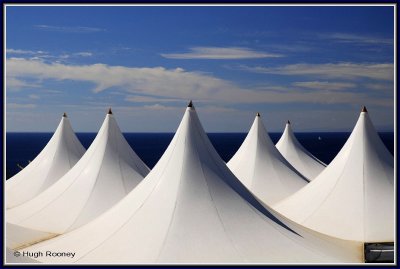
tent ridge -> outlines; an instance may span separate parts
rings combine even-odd
[[[201,163],[200,167],[204,178],[205,184],[206,184],[209,195],[212,202],[213,208],[214,208],[220,223],[223,229],[225,235],[232,244],[233,247],[236,253],[239,255],[245,260],[245,259],[242,255],[242,253],[238,250],[236,245],[232,238],[227,231],[223,220],[217,207],[211,191],[210,192],[210,187],[204,172],[203,164]],[[196,150],[196,151],[199,155],[197,147]]]
[[[278,211],[286,217],[318,232],[342,239],[360,242],[382,242],[393,239],[394,219],[394,197],[393,186],[394,179],[393,158],[382,141],[367,113],[361,112],[351,134],[337,155],[324,171],[320,174],[307,186],[292,196],[275,206]],[[327,215],[332,216],[327,219]]]
[[[75,163],[70,159],[73,155],[77,163],[80,157],[85,153],[85,149],[77,137],[72,128],[67,117],[62,117],[56,129],[44,147],[28,165],[23,169],[6,181],[5,187],[6,197],[6,206],[7,210],[17,207],[31,200],[39,195],[54,184],[73,167]]]
[[[158,252],[157,257],[155,260],[157,261],[160,257],[164,248],[165,244],[171,229],[172,223],[174,219],[176,212],[178,201],[178,197],[176,197],[174,204],[174,208],[169,221],[168,226],[168,227],[164,236],[164,238],[160,248]],[[177,192],[179,193],[182,186],[182,180],[180,180]],[[185,159],[182,163],[182,167],[184,167],[187,160]],[[179,177],[180,179],[183,173],[183,168],[181,168],[180,175],[181,176]],[[185,146],[183,154],[185,155],[186,150],[187,150]],[[184,142],[186,145],[187,140],[186,135],[184,139],[186,141]],[[174,153],[176,146],[176,145],[175,144],[173,151]],[[168,161],[168,164],[171,159],[171,157]],[[161,183],[161,181],[157,184],[157,185]]]
[[[114,117],[107,114],[95,138],[82,158],[56,184],[34,199],[18,208],[12,209],[8,215],[8,223],[22,226],[26,230],[30,229],[62,234],[67,233],[91,221],[109,209],[128,194],[128,187],[134,188],[144,178],[146,168],[149,172],[147,165],[140,166],[141,159],[135,155],[133,150],[126,141],[120,130]],[[12,230],[7,236],[13,238],[20,243],[29,243],[32,239],[32,231],[18,237],[17,231]],[[126,147],[121,147],[121,140],[126,142]],[[126,163],[126,171],[122,168]],[[108,176],[113,173],[118,176]],[[37,237],[46,235],[33,235]],[[69,122],[64,118],[65,123]]]
[[[337,186],[341,180],[340,180],[345,171],[348,164],[348,161],[345,166],[343,168],[339,176],[338,175],[339,180],[337,180],[331,189],[322,201],[321,204],[321,205],[325,203],[325,201],[329,199],[329,198],[335,190]],[[312,211],[312,213],[310,213],[308,217],[306,217],[302,223],[304,223],[314,215],[319,209],[319,207],[316,207],[315,210]],[[309,183],[312,184],[312,183],[313,182]]]
[[[66,230],[68,231],[71,227],[75,227],[74,226],[80,218],[81,216],[82,210],[84,210],[88,202],[92,196],[95,189],[98,184],[98,178],[100,174],[100,173],[104,167],[102,165],[98,170],[96,174],[95,181],[92,188],[91,189],[90,193],[87,196],[86,200],[83,204],[83,207],[81,207],[80,212],[79,212]],[[107,146],[110,142],[108,138],[107,141],[105,145],[104,146],[104,150],[106,150]],[[104,153],[103,155],[100,162],[99,161],[100,164],[103,163],[103,162],[105,155]],[[106,127],[108,127],[105,131],[107,132],[107,136],[109,136],[109,126]],[[110,123],[111,122],[106,123],[109,125]]]
[[[121,159],[118,155],[118,164],[119,170],[122,180],[122,184],[126,194],[128,194],[130,190],[129,191],[126,185],[126,180],[124,174],[122,170],[121,161]],[[136,165],[135,163],[135,167],[139,170],[139,169]]]
[[[300,173],[300,176],[306,178],[309,183],[324,170],[326,166],[323,162],[318,159],[301,144],[296,137],[293,131],[289,120],[285,127],[284,131],[279,140],[275,145],[279,152],[281,153],[288,163],[293,166],[296,171]]]

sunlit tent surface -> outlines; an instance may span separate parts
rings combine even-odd
[[[9,209],[19,205],[33,198],[45,190],[52,185],[63,176],[66,172],[70,170],[83,155],[85,150],[77,138],[65,113],[64,114],[55,132],[49,142],[36,158],[20,172],[6,181],[5,191],[6,193],[6,207]]]
[[[348,140],[335,158],[325,169],[322,173],[304,188],[292,196],[283,201],[276,206],[277,210],[291,219],[314,230],[340,238],[355,240],[363,242],[393,242],[394,238],[394,186],[393,157],[388,151],[375,130],[367,112],[364,108]]]
[[[308,183],[305,177],[300,174],[280,153],[276,148],[269,136],[263,124],[259,113],[258,112],[247,136],[241,146],[236,153],[227,164],[230,169],[241,182],[260,199],[268,205],[272,205],[289,196],[297,191]]]
[[[314,156],[302,146],[296,138],[292,130],[290,122],[288,121],[285,128],[284,132],[281,137],[279,141],[277,142],[276,147],[279,151],[292,166],[296,168],[299,172],[310,180],[312,180],[324,169],[326,165]]]
[[[305,232],[300,236],[290,230],[257,202],[254,198],[230,171],[214,149],[202,127],[194,108],[190,103],[171,143],[157,164],[145,179],[127,196],[119,203],[90,223],[76,230],[25,249],[29,251],[63,251],[68,250],[76,252],[75,258],[61,258],[39,257],[41,262],[68,263],[171,263],[262,262],[359,262],[362,256],[354,245],[344,241]]]
[[[149,170],[127,143],[121,132],[113,115],[110,110],[106,117],[100,130],[88,150],[77,164],[63,177],[56,183],[38,196],[26,203],[7,211],[6,219],[8,223],[7,232],[8,247],[15,248],[70,231],[90,221],[119,201],[128,193],[148,174]],[[21,239],[21,227],[29,229],[30,233],[25,231],[26,237]],[[42,232],[48,233],[45,237]]]

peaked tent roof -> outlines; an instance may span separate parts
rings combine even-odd
[[[306,185],[309,181],[297,171],[281,154],[277,149],[270,138],[263,124],[259,112],[257,115],[249,131],[247,136],[241,146],[236,153],[227,164],[231,170],[240,181],[262,201],[270,206],[291,195]]]
[[[359,261],[362,256],[349,242],[327,240],[310,233],[303,233],[302,237],[291,231],[263,207],[232,174],[213,147],[202,127],[193,106],[187,108],[179,127],[169,146],[157,164],[145,179],[127,196],[119,203],[92,222],[76,230],[25,249],[29,251],[40,251],[44,250],[59,251],[68,249],[77,253],[74,258],[64,258],[38,257],[41,262],[66,263],[186,263],[190,262],[203,263],[232,262],[274,262]]]
[[[281,137],[277,143],[276,147],[279,151],[292,166],[296,168],[299,172],[310,180],[313,180],[327,165],[319,160],[303,147],[296,138],[292,130],[289,120],[286,125],[285,129]]]
[[[131,148],[122,134],[113,115],[109,113],[106,116],[102,126],[88,150],[76,165],[63,177],[55,184],[33,199],[26,203],[7,211],[6,220],[12,224],[35,231],[49,233],[46,237],[41,236],[34,241],[40,241],[40,238],[46,239],[50,236],[64,233],[74,229],[90,221],[119,201],[137,185],[150,170],[141,160]],[[13,233],[14,229],[7,229],[7,235],[14,243],[13,248],[31,243],[35,234],[26,237],[26,241],[15,242],[14,238],[18,238],[18,235]]]
[[[6,207],[9,209],[19,205],[33,198],[45,190],[56,182],[68,171],[72,168],[85,152],[85,148],[80,143],[75,134],[65,113],[64,114],[55,132],[50,140],[44,148],[33,161],[17,174],[6,181]]]
[[[317,231],[340,238],[365,242],[394,242],[394,169],[393,158],[379,137],[371,121],[367,112],[362,112],[348,140],[333,161],[310,183],[304,188],[292,196],[279,203],[275,208],[289,218],[305,226]]]

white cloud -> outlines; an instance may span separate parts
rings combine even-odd
[[[76,132],[97,132],[103,121],[108,107],[101,106],[86,106],[71,104],[48,106],[35,109],[35,113],[27,109],[7,109],[6,117],[7,125],[7,131],[44,131],[53,132],[56,127],[63,112],[67,113]],[[295,132],[308,131],[351,131],[358,118],[361,106],[355,105],[339,109],[335,106],[328,106],[309,110],[302,107],[293,106],[292,109],[274,111],[268,110],[261,110],[261,117],[269,132],[282,132],[286,121],[291,120]],[[122,106],[118,105],[112,108],[122,132],[174,132],[178,126],[185,110],[185,106],[164,108],[159,106],[149,107]],[[254,118],[255,110],[250,111],[242,109],[236,110],[219,106],[200,106],[194,103],[206,132],[247,132]],[[393,109],[383,109],[378,106],[371,106],[367,105],[370,115],[375,126],[379,130],[393,130]]]
[[[96,93],[114,88],[125,92],[127,100],[144,100],[155,103],[160,103],[164,100],[188,100],[192,99],[196,102],[203,101],[213,105],[217,103],[231,104],[278,103],[307,103],[330,104],[338,103],[343,104],[374,104],[382,106],[393,106],[393,98],[372,98],[365,92],[350,92],[326,90],[322,91],[303,92],[296,89],[275,88],[275,86],[253,89],[246,89],[230,81],[225,80],[203,73],[186,71],[180,68],[168,69],[162,67],[146,68],[111,66],[103,64],[83,65],[69,65],[56,63],[52,64],[24,59],[7,59],[7,79],[25,77],[43,80],[47,79],[80,81],[94,83],[93,90]],[[292,68],[282,69],[292,73]],[[144,98],[143,95],[152,97],[157,99]],[[311,70],[317,70],[317,66],[312,66]],[[134,95],[142,95],[142,97],[131,97]],[[356,71],[361,72],[360,67]],[[380,72],[376,70],[375,74]]]
[[[74,53],[75,57],[76,56],[88,57],[93,56],[93,53],[89,52],[77,52],[79,53]]]
[[[243,111],[233,108],[229,107],[219,106],[202,106],[201,109],[202,113],[207,114],[215,115],[215,113],[226,113],[239,112],[239,113],[243,112]]]
[[[34,28],[41,30],[48,31],[62,32],[77,33],[84,33],[101,32],[106,30],[102,28],[91,27],[81,26],[61,26],[43,25],[34,25]]]
[[[39,96],[35,94],[31,94],[27,96],[31,99],[40,99],[40,96]]]
[[[7,77],[6,82],[6,87],[7,89],[16,90],[23,88],[38,88],[41,86],[39,85],[34,83],[30,83],[14,77]]]
[[[35,104],[25,104],[11,103],[7,103],[6,105],[7,109],[28,109],[35,108],[38,106]]]
[[[394,42],[392,38],[386,38],[370,36],[361,35],[350,33],[331,33],[327,34],[323,34],[319,35],[321,38],[326,39],[330,39],[336,42],[343,43],[350,43],[369,44],[378,44],[391,45],[395,44],[392,42]]]
[[[40,91],[44,93],[53,94],[61,94],[62,92],[61,90],[45,89],[41,89]]]
[[[186,99],[172,98],[165,98],[146,96],[130,96],[132,95],[125,97],[125,101],[140,103],[153,102],[171,102],[182,101]]]
[[[281,111],[270,111],[266,114],[261,113],[261,118],[265,123],[269,131],[277,131],[282,132],[285,126],[286,121],[290,119],[294,132],[299,132],[320,131],[324,132],[329,131],[342,131],[351,132],[358,118],[362,106],[355,105],[344,108],[338,110],[333,107],[328,107],[321,109],[316,108],[314,109],[306,110],[294,107],[293,110]],[[373,106],[367,106],[371,118],[375,127],[379,130],[391,130],[394,116],[393,110],[383,109]]]
[[[166,110],[173,110],[182,109],[180,108],[171,106],[167,106],[163,105],[156,103],[158,104],[150,105],[145,105],[142,107],[140,107],[145,109],[152,110],[163,111]]]
[[[6,49],[6,53],[11,54],[22,54],[20,55],[27,54],[44,54],[47,52],[41,51],[24,50],[18,49]]]
[[[190,48],[190,52],[182,53],[165,53],[160,56],[171,59],[217,59],[221,60],[244,59],[268,58],[270,57],[282,57],[282,55],[270,53],[260,52],[248,48],[238,47],[194,47]]]
[[[317,49],[318,48],[313,45],[308,43],[302,42],[293,43],[289,43],[291,44],[286,43],[270,44],[266,44],[262,45],[267,49],[272,49],[276,51],[286,52],[293,53],[298,53],[309,52]]]
[[[251,67],[242,65],[238,68],[245,71],[260,73],[269,74],[289,75],[306,76],[316,76],[328,78],[354,79],[367,78],[377,80],[393,80],[394,76],[394,66],[390,63],[327,63],[323,64],[294,64],[277,67],[260,67],[262,66]]]
[[[355,88],[357,85],[353,83],[340,82],[336,82],[316,81],[308,81],[306,82],[296,82],[292,83],[293,86],[317,90],[341,90],[351,88]]]
[[[48,79],[71,80],[91,82],[95,84],[94,92],[100,92],[112,87],[122,87],[126,92],[141,93],[148,95],[163,96],[170,98],[175,98],[178,96],[183,99],[199,98],[200,99],[213,99],[212,93],[218,93],[220,89],[235,88],[230,82],[208,75],[196,72],[187,72],[180,68],[172,69],[167,69],[162,67],[146,68],[137,68],[118,66],[109,66],[104,64],[82,65],[70,65],[55,63],[50,64],[39,61],[34,61],[26,59],[7,59],[7,76],[12,78],[19,77],[32,77],[38,79]]]
[[[393,91],[394,87],[394,85],[393,84],[389,84],[385,83],[386,84],[378,83],[368,83],[364,85],[366,88],[379,91]]]
[[[39,51],[26,50],[14,49],[11,48],[6,50],[8,55],[9,54],[14,56],[14,57],[9,57],[10,59],[14,58],[14,59],[19,57],[15,57],[15,56],[19,56],[22,60],[23,59],[29,58],[31,60],[41,61],[50,63],[59,62],[65,62],[65,60],[74,60],[78,58],[85,57],[89,57],[93,56],[93,53],[88,51],[74,52],[70,52],[52,53],[39,50]],[[23,57],[25,56],[26,58]]]
[[[296,90],[278,91],[270,91],[266,89],[263,91],[254,91],[250,90],[234,91],[225,91],[226,98],[230,98],[233,100],[246,100],[242,103],[302,103],[325,104],[371,104],[390,107],[393,106],[393,98],[372,98],[368,95],[364,93],[358,93],[338,91],[328,91],[330,90],[320,91],[304,92]]]

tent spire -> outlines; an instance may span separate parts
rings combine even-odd
[[[67,115],[66,112],[64,112],[62,117],[65,117],[66,119]]]
[[[361,112],[368,112],[365,106],[364,105]]]
[[[289,124],[291,124],[289,120],[288,119],[287,124],[291,125]]]
[[[112,107],[110,107],[107,114],[113,114],[111,108]]]
[[[190,101],[187,107],[188,107],[192,108],[193,106],[192,100],[190,100]]]
[[[260,117],[260,113],[258,112],[257,111],[256,117]]]

